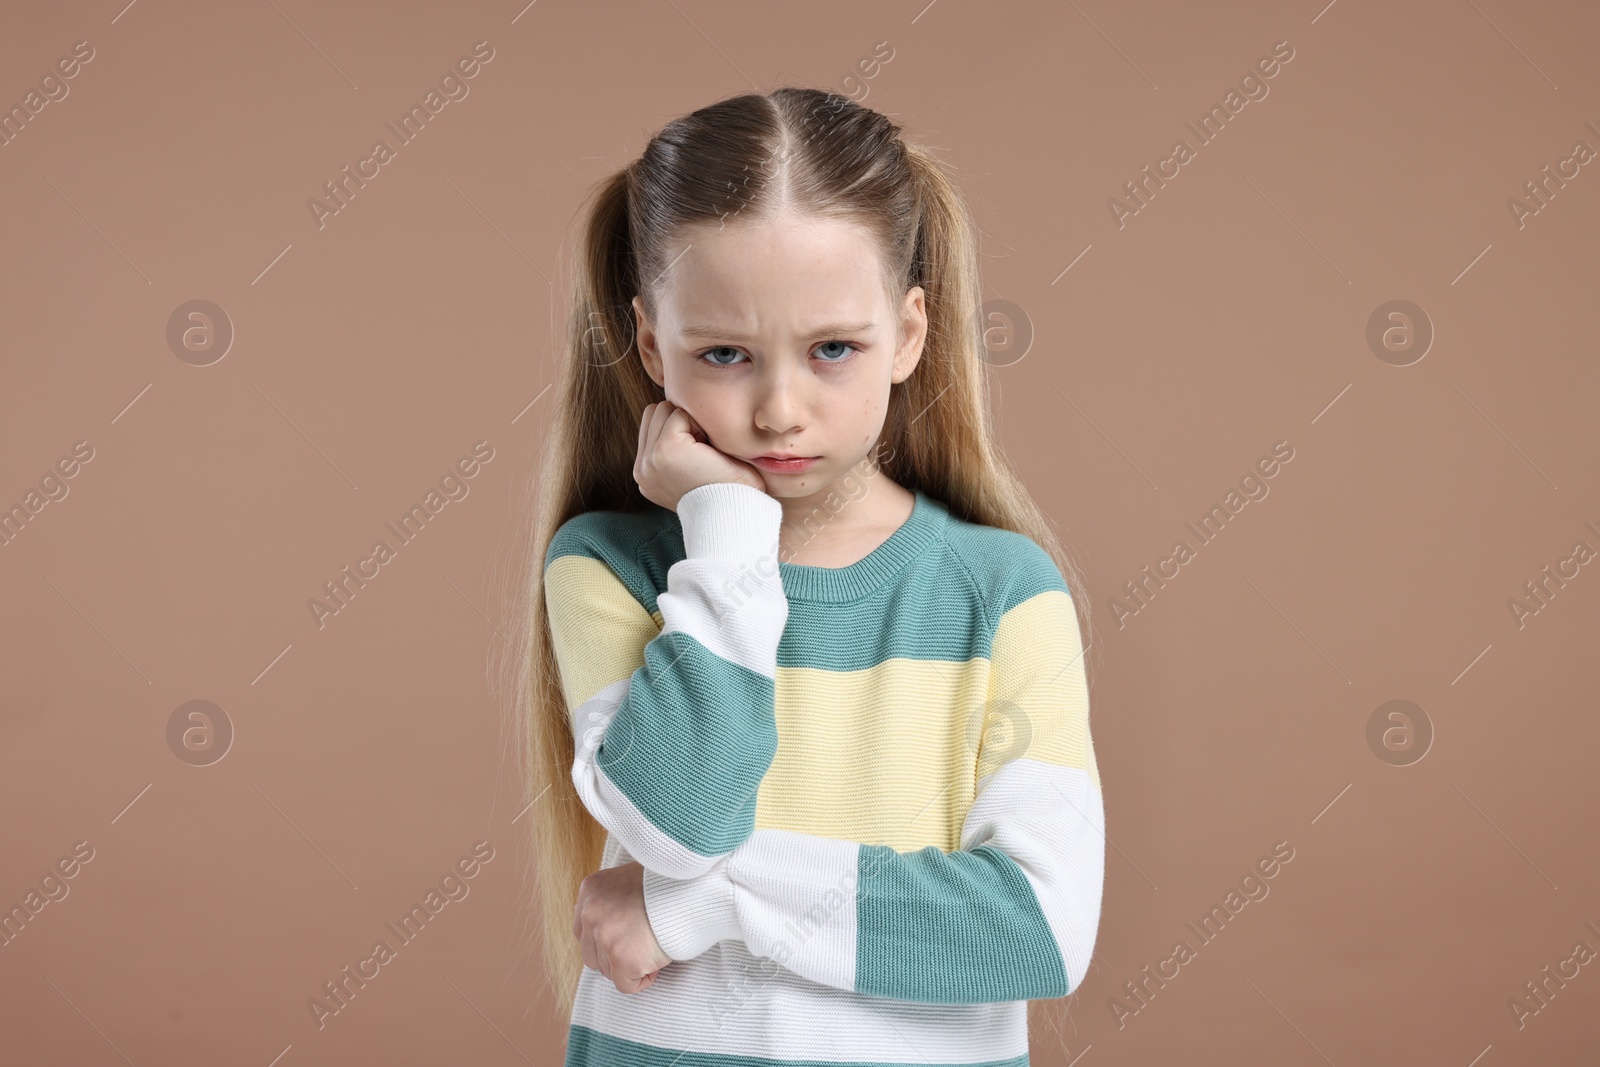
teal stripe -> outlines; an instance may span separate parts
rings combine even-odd
[[[729,852],[753,832],[758,788],[777,753],[774,680],[724,659],[683,631],[663,633],[645,645],[644,659],[597,752],[596,764],[655,826],[692,851],[709,857]]]
[[[1071,595],[1071,591],[1054,560],[1043,548],[1025,535],[1012,531],[959,522],[952,524],[945,537],[960,561],[959,568],[965,571],[980,594],[992,621],[996,621],[1011,608],[1044,591],[1057,590]]]
[[[980,612],[973,610],[973,592],[964,582],[952,581],[951,565],[931,559],[925,568],[914,563],[903,572],[900,581],[882,597],[871,597],[848,604],[790,600],[788,620],[777,650],[777,664],[784,668],[801,667],[848,671],[866,670],[892,658],[962,662],[989,654],[991,635]],[[885,597],[893,598],[892,625],[886,618]]]
[[[947,853],[932,845],[906,854],[882,845],[862,846],[858,858],[856,991],[863,994],[934,1003],[980,1003],[1065,997],[1071,991],[1062,956],[1030,883],[1014,860],[991,845]]]
[[[965,662],[976,656],[990,657],[993,633],[1005,612],[1046,590],[1071,591],[1046,550],[1021,533],[947,519],[934,524],[935,507],[942,516],[944,507],[931,500],[923,520],[940,534],[888,585],[876,593],[848,603],[789,598],[789,620],[777,651],[778,666],[852,671],[866,669],[892,658]],[[654,506],[643,512],[587,512],[567,521],[556,534],[546,555],[546,564],[563,555],[582,555],[605,562],[649,613],[658,612],[658,590],[666,590],[670,566],[684,558],[683,536],[675,512]],[[888,625],[889,618],[920,621],[920,625]]]
[[[1003,613],[1045,591],[1071,592],[1049,554],[1025,535],[991,528],[955,524],[878,594],[847,603],[789,600],[789,619],[777,652],[778,666],[860,671],[894,658],[962,662],[991,655],[994,634]]]
[[[636,512],[594,511],[576,515],[561,526],[553,536],[545,556],[545,569],[558,558],[571,555],[595,559],[605,563],[649,614],[657,613],[657,590],[667,589],[667,568],[684,557],[683,543],[675,512],[653,505],[648,511]]]
[[[564,1067],[914,1067],[926,1067],[927,1061],[919,1057],[905,1060],[881,1061],[796,1060],[682,1051],[648,1045],[611,1036],[580,1025],[570,1025]],[[1028,1054],[1001,1060],[972,1061],[959,1067],[1031,1067]]]

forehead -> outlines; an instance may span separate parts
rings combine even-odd
[[[740,332],[803,330],[818,323],[847,320],[885,322],[889,311],[889,285],[878,241],[867,228],[848,220],[784,216],[706,224],[686,228],[668,249],[666,268],[657,287],[657,312],[662,330],[677,330],[687,324],[712,324]]]

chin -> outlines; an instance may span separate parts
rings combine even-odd
[[[801,498],[813,495],[823,483],[815,477],[814,472],[808,471],[803,478],[790,476],[774,475],[763,472],[763,476],[769,495],[781,499]]]

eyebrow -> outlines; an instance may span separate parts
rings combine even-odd
[[[748,339],[734,331],[712,324],[703,324],[697,323],[684,326],[680,331],[684,336],[705,339],[717,339],[737,341],[743,341]],[[823,324],[812,329],[806,336],[812,338],[843,334],[852,334],[864,332],[874,328],[877,323],[870,321],[864,322]]]

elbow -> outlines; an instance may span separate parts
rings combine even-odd
[[[645,868],[665,877],[680,880],[694,879],[706,874],[714,868],[718,862],[726,858],[728,853],[706,856],[690,852],[673,852],[652,857],[653,863],[642,857],[635,857]]]
[[[1063,941],[1062,961],[1066,980],[1066,988],[1053,996],[1062,997],[1075,993],[1085,980],[1097,941],[1099,921],[1099,909],[1097,900],[1093,911],[1086,910],[1068,924]]]
[[[640,806],[590,761],[579,759],[573,767],[572,778],[578,798],[588,812],[623,846],[630,858],[650,870],[669,878],[686,879],[702,875],[733,851],[753,830],[754,811],[741,811],[728,818],[707,819],[703,815],[686,814],[681,806]]]
[[[599,819],[614,839],[622,846],[625,856],[624,862],[637,862],[647,870],[664,877],[677,880],[693,879],[706,874],[730,853],[724,852],[711,855],[704,855],[687,848],[679,842],[653,828],[640,832],[638,825],[625,825],[622,821]]]

